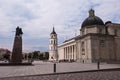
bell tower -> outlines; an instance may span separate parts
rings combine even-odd
[[[53,31],[51,32],[50,37],[49,50],[49,59],[50,61],[57,60],[58,60],[58,52],[57,48],[58,44],[57,35],[54,29],[54,28],[53,26]]]

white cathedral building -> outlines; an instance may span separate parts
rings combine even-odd
[[[81,26],[80,33],[81,34],[77,36],[70,39],[66,40],[61,44],[60,43],[57,47],[57,35],[53,27],[53,31],[50,35],[50,55],[49,60],[54,59],[61,61],[78,61],[84,63],[91,63],[99,61],[110,62],[120,62],[120,24],[114,23],[113,23],[110,21],[108,21],[104,23],[102,19],[97,16],[96,17],[93,9],[92,9],[90,10],[89,11],[89,15],[83,22]]]

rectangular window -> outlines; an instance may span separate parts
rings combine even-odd
[[[105,41],[104,40],[100,40],[100,46],[103,47],[105,46]]]
[[[82,55],[85,55],[85,43],[83,42],[81,42],[81,49]]]

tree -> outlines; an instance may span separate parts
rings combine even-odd
[[[27,60],[28,58],[28,54],[24,54],[24,59]]]
[[[28,59],[31,59],[32,57],[32,53],[29,53],[28,55]]]
[[[40,54],[39,57],[40,60],[44,60],[43,55],[44,54]]]
[[[9,61],[10,61],[10,54],[8,53],[4,54],[3,53],[3,58]]]
[[[33,53],[32,51],[33,57],[33,59],[39,59],[39,55],[40,51],[34,51]]]
[[[48,60],[49,58],[49,52],[45,52],[45,58],[43,59]]]

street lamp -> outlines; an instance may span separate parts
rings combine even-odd
[[[100,62],[98,58],[97,63],[97,68],[99,71],[100,67]]]
[[[53,72],[56,73],[56,62],[54,58],[52,56],[53,62]]]

